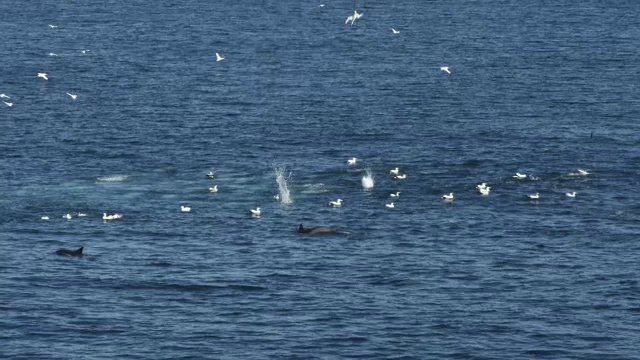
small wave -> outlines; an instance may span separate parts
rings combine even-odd
[[[125,175],[111,175],[107,176],[98,177],[97,180],[97,181],[102,182],[122,182],[127,180],[129,176]]]

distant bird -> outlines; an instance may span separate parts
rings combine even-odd
[[[566,196],[569,197],[575,198],[576,197],[576,193],[575,191],[573,192],[568,192],[567,191]]]
[[[451,70],[450,72],[449,67],[445,66],[446,67],[440,67],[440,70],[443,71],[449,75],[451,74]]]
[[[386,207],[389,208],[394,208],[395,206],[393,202],[385,204]]]
[[[73,100],[76,100],[77,96],[78,95],[71,94],[67,92],[66,94],[70,96]]]
[[[215,177],[215,173],[212,171],[211,171],[207,173],[207,177],[210,179],[214,179]]]
[[[42,220],[50,220],[50,218],[49,217],[45,215],[46,216],[42,216],[41,219]]]
[[[355,165],[357,161],[357,158],[353,157],[353,158],[347,160],[348,165]]]
[[[261,214],[260,207],[255,208],[257,209],[250,209],[250,211],[251,215],[255,217],[259,217]]]
[[[393,28],[391,28],[392,31],[394,35],[396,35],[400,33],[400,31],[396,30]]]
[[[512,176],[513,178],[520,179],[524,179],[528,176],[526,174],[518,173],[518,172]]]
[[[191,211],[191,207],[186,206],[182,205],[180,207],[181,212],[189,212]]]
[[[334,201],[330,201],[328,204],[333,207],[341,207],[342,203],[342,199],[338,199]]]
[[[326,5],[324,4],[320,4],[319,7],[323,7]]]
[[[3,93],[1,95],[0,93],[0,98],[6,99],[10,99],[11,98],[7,95]]]
[[[80,217],[85,217],[88,215],[85,213],[78,213],[77,216]]]
[[[102,219],[106,221],[109,220],[114,220],[122,218],[122,215],[120,214],[115,213],[111,215],[106,214],[108,213],[103,213],[103,215]]]
[[[3,103],[7,105],[8,107],[12,107],[14,104],[10,102],[3,101]]]
[[[216,52],[216,61],[219,62],[225,59],[226,58],[220,55],[220,54]]]
[[[58,26],[56,25],[49,24],[48,26],[51,28],[58,28]]]
[[[585,176],[591,174],[588,171],[580,169],[578,169],[574,172],[570,172],[569,175],[572,176]]]
[[[92,50],[81,50],[82,55],[83,54],[86,54]]]
[[[390,170],[390,174],[397,175],[399,174],[399,168],[397,167],[394,169]]]
[[[348,24],[350,20],[351,22],[351,26],[353,26],[356,20],[360,18],[363,14],[362,13],[358,13],[357,10],[354,10],[354,14],[347,17],[346,21],[345,19],[345,24]]]
[[[484,196],[488,196],[490,192],[491,187],[487,186],[479,189],[480,194]]]
[[[59,56],[55,53],[51,52],[46,55],[50,56]]]
[[[398,191],[394,193],[391,193],[390,196],[392,197],[398,197],[400,196],[400,192]]]
[[[479,190],[487,187],[487,183],[484,182],[478,185],[476,185],[476,188]]]
[[[534,193],[536,194],[527,195],[528,198],[532,200],[536,200],[540,198],[539,193]]]
[[[442,196],[442,199],[446,201],[453,201],[454,198],[454,194],[452,193],[448,193],[450,194],[446,194]]]
[[[403,175],[397,175],[393,178],[398,179],[406,179],[407,177],[407,175],[405,174],[401,174]]]
[[[214,187],[210,187],[209,190],[209,192],[214,193],[218,192],[218,188],[217,185],[214,185]]]
[[[38,72],[37,77],[42,78],[45,80],[48,80],[48,77],[46,73],[39,73]]]
[[[279,194],[276,194],[272,197],[277,201],[281,200],[280,199],[280,198]]]
[[[72,215],[68,213],[64,215],[63,218],[67,219],[68,220],[72,219]]]

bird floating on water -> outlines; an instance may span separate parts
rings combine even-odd
[[[575,191],[573,192],[567,192],[566,195],[568,197],[572,197],[572,198],[576,197],[576,193]]]
[[[2,93],[1,95],[0,93],[0,98],[6,99],[10,99],[10,97],[4,93]]]
[[[49,80],[48,79],[47,73],[39,73],[38,72],[37,77],[42,78],[45,80]]]
[[[71,94],[67,92],[66,94],[70,96],[73,100],[76,100],[77,96],[76,94]]]
[[[106,221],[109,220],[114,220],[122,218],[122,215],[120,214],[115,213],[111,215],[106,214],[108,213],[103,213],[103,215],[102,219]]]
[[[226,59],[224,58],[226,57],[221,56],[220,54],[216,52],[216,61],[219,62]]]
[[[518,172],[511,177],[518,179],[523,179],[527,178],[527,175],[522,173],[518,173]]]
[[[213,185],[215,186],[209,188],[209,192],[214,193],[218,192],[218,188],[217,185]]]
[[[398,175],[399,173],[399,168],[397,167],[395,168],[391,170],[390,169],[390,174],[394,175]]]
[[[72,219],[72,215],[68,213],[64,215],[63,214],[63,218],[67,219],[68,220]]]
[[[385,204],[386,207],[389,208],[393,208],[395,207],[394,202],[389,203]]]
[[[56,25],[49,24],[48,26],[51,28],[58,28],[58,26]]]
[[[42,216],[41,219],[42,220],[50,220],[50,218],[49,217],[45,215],[46,216]]]
[[[12,102],[8,102],[4,101],[2,102],[8,106],[8,107],[12,107],[14,104]]]
[[[55,53],[51,52],[46,55],[50,56],[59,56]]]
[[[403,175],[397,175],[393,178],[398,179],[406,179],[407,177],[407,175],[405,174],[401,174]]]
[[[328,204],[333,207],[341,207],[342,203],[342,199],[338,199],[334,201],[330,201]]]
[[[391,28],[392,31],[394,35],[396,35],[400,33],[400,31],[398,30],[393,29],[395,28]]]
[[[251,215],[255,217],[259,217],[261,214],[261,212],[260,207],[255,208],[257,209],[250,209],[250,211]]]
[[[215,177],[215,173],[212,171],[211,171],[207,173],[207,177],[210,179],[214,179]]]
[[[569,173],[570,176],[585,176],[591,174],[587,171],[582,169],[577,169],[576,171],[572,172]]]
[[[348,165],[355,165],[357,162],[357,158],[353,157],[353,158],[347,160]]]
[[[181,205],[180,208],[181,212],[191,212],[192,208],[187,206]]]
[[[451,75],[451,72],[448,66],[443,66],[445,67],[440,67],[440,70],[443,71],[449,75]]]
[[[484,196],[488,196],[490,192],[491,187],[487,186],[479,189],[480,194]]]
[[[398,191],[394,193],[391,193],[390,196],[392,197],[398,197],[400,196],[400,192]]]
[[[527,195],[528,198],[532,200],[536,200],[540,198],[539,193],[537,193],[533,194]]]
[[[83,54],[86,54],[92,50],[81,50],[82,55]]]
[[[448,193],[450,194],[446,194],[442,196],[442,199],[446,201],[453,201],[454,197],[454,193]]]

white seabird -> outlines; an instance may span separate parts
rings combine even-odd
[[[48,77],[46,73],[39,73],[38,72],[37,77],[42,78],[45,80],[48,80]]]
[[[67,92],[66,94],[70,96],[73,100],[76,100],[77,96],[76,94],[71,94]]]
[[[216,61],[219,62],[225,59],[226,58],[220,55],[220,54],[216,52]]]
[[[189,212],[191,211],[191,207],[186,206],[182,205],[180,207],[181,212]]]
[[[400,31],[396,30],[393,28],[391,28],[392,31],[394,35],[396,35],[400,33]]]
[[[393,178],[398,179],[406,179],[407,177],[407,175],[405,174],[401,174],[403,175],[397,175]]]
[[[526,176],[528,175],[524,174],[518,172],[511,177],[518,179],[524,179],[528,177]]]
[[[576,197],[576,192],[574,191],[572,192],[567,192],[565,195],[568,197],[572,197],[572,198]]]
[[[451,71],[450,71],[448,66],[443,66],[445,67],[440,67],[440,70],[443,71],[449,75],[451,74]]]
[[[353,157],[353,158],[347,160],[348,165],[355,165],[357,162],[357,158]]]
[[[14,104],[12,102],[8,102],[4,101],[2,102],[8,106],[8,107],[12,107]]]
[[[397,167],[394,169],[390,170],[390,174],[397,175],[399,174],[399,168]]]
[[[6,99],[10,99],[10,97],[4,93],[2,93],[1,95],[0,93],[0,98]]]
[[[532,200],[536,200],[540,198],[539,193],[537,193],[533,194],[527,195],[528,198]]]
[[[400,196],[400,192],[398,191],[394,193],[391,193],[390,196],[392,197],[398,197]]]
[[[333,207],[341,207],[342,203],[342,199],[338,199],[334,201],[330,201],[328,204]]]
[[[250,209],[251,215],[255,217],[259,217],[261,214],[261,212],[260,207],[255,208],[257,209]]]
[[[218,192],[218,188],[217,185],[213,185],[215,186],[209,188],[209,192],[214,193]]]
[[[454,197],[454,193],[448,193],[450,194],[446,194],[442,196],[442,199],[446,201],[453,201]]]

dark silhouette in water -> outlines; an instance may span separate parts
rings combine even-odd
[[[55,252],[57,255],[73,257],[82,257],[83,255],[83,247],[80,247],[80,248],[76,250],[60,249]]]
[[[320,226],[316,227],[306,228],[301,224],[300,224],[298,229],[298,233],[303,234],[315,235],[328,234],[340,234],[340,232],[330,227]]]

